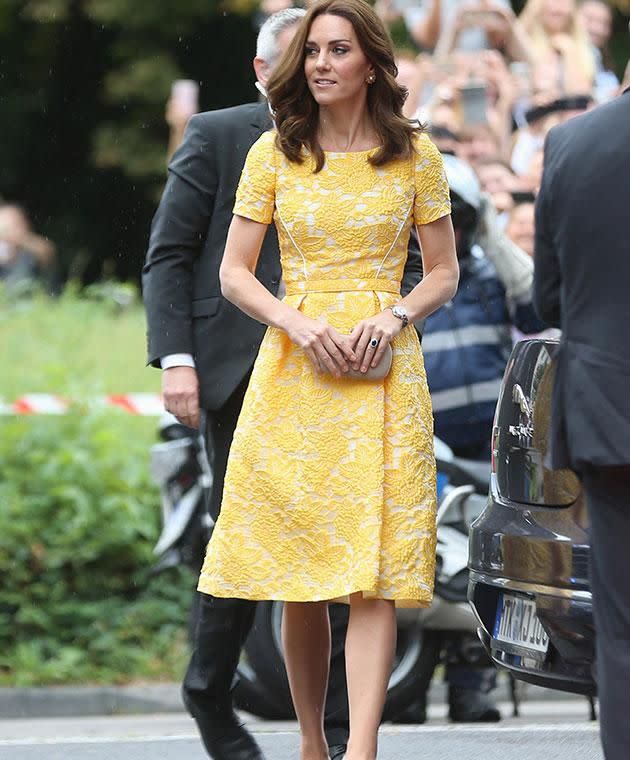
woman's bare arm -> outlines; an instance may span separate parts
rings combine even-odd
[[[348,361],[354,361],[354,353],[350,347],[348,336],[343,336],[328,324],[312,319],[270,293],[255,277],[255,269],[268,225],[234,215],[228,234],[225,251],[219,273],[222,292],[225,298],[233,303],[251,317],[270,326],[283,330],[293,342],[304,350],[318,371],[327,371],[338,377],[349,369]]]
[[[450,214],[431,223],[417,227],[421,245],[424,276],[421,282],[398,303],[406,309],[410,323],[423,319],[451,299],[456,293],[459,276],[459,268],[456,255],[453,229]],[[394,316],[390,308],[385,310],[357,324],[351,333],[352,344],[357,358],[352,367],[365,372],[369,366],[377,366],[388,344],[401,330],[403,326],[401,320]],[[368,352],[369,341],[373,339],[378,341],[376,350],[372,353]]]
[[[421,225],[417,227],[422,253],[424,277],[420,283],[399,303],[407,309],[410,323],[427,317],[441,306],[453,298],[457,290],[459,275],[459,267],[457,259],[454,234],[450,214],[428,224]]]

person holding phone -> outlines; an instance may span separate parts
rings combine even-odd
[[[24,209],[16,204],[0,202],[0,281],[8,288],[19,288],[27,282],[37,282],[44,285],[49,279],[56,259],[56,247],[49,239],[35,233]]]
[[[510,5],[499,0],[477,0],[475,3],[459,2],[442,27],[435,48],[436,59],[441,60],[457,50],[472,52],[480,50],[497,50],[508,60],[525,62],[529,65],[533,64],[533,52],[528,38],[516,22],[516,17]]]
[[[578,10],[576,0],[527,0],[517,20],[517,25],[527,37],[531,48],[535,55],[537,66],[545,65],[551,68],[554,84],[562,94],[582,94],[591,93],[595,78],[595,62],[591,43]]]
[[[418,5],[413,6],[403,12],[407,27],[412,38],[422,49],[434,51],[439,58],[443,58],[453,51],[475,52],[491,48],[503,49],[509,57],[515,60],[531,60],[526,38],[515,28],[513,11],[508,0],[424,0]]]

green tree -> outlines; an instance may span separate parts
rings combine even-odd
[[[142,263],[151,215],[164,180],[167,136],[163,110],[173,79],[184,77],[200,81],[202,109],[218,108],[254,99],[250,62],[256,41],[248,0],[238,0],[227,6],[211,0],[53,0],[0,0],[0,110],[2,121],[0,196],[24,204],[40,230],[59,244],[63,278],[75,269],[86,282],[98,278],[104,271],[122,277],[137,277]]]

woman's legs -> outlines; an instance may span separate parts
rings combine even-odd
[[[364,599],[361,594],[353,594],[350,598],[351,607],[346,642],[346,662],[350,717],[350,736],[345,760],[375,760],[377,753],[377,736],[386,696],[387,688],[393,665],[397,632],[394,602],[387,600],[376,600]]]
[[[328,760],[328,753],[323,724],[330,658],[330,626],[327,602],[287,602],[284,606],[282,625],[282,635],[285,661],[293,703],[300,726],[301,738],[300,760]]]

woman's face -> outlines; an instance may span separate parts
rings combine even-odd
[[[608,6],[598,0],[585,0],[580,6],[581,17],[591,42],[598,48],[603,48],[608,42],[610,38],[612,30],[612,11]]]
[[[365,97],[368,85],[366,80],[373,71],[373,67],[363,53],[352,25],[347,19],[330,14],[322,14],[314,20],[309,31],[305,48],[304,70],[308,86],[315,100],[321,106],[329,106],[358,101]]]
[[[479,125],[481,126],[470,128],[464,128],[460,134],[460,140],[457,153],[458,157],[475,167],[481,161],[497,155],[498,151],[497,139],[492,135],[491,127]]]
[[[478,166],[476,170],[483,191],[491,195],[503,191],[510,191],[514,189],[514,175],[508,168],[500,163],[489,163]]]
[[[575,8],[573,0],[544,0],[541,11],[541,22],[547,34],[552,35],[569,33],[572,27]]]
[[[533,203],[522,203],[517,206],[511,211],[506,229],[506,233],[507,237],[528,254],[533,257],[534,253],[535,213],[535,208]]]

